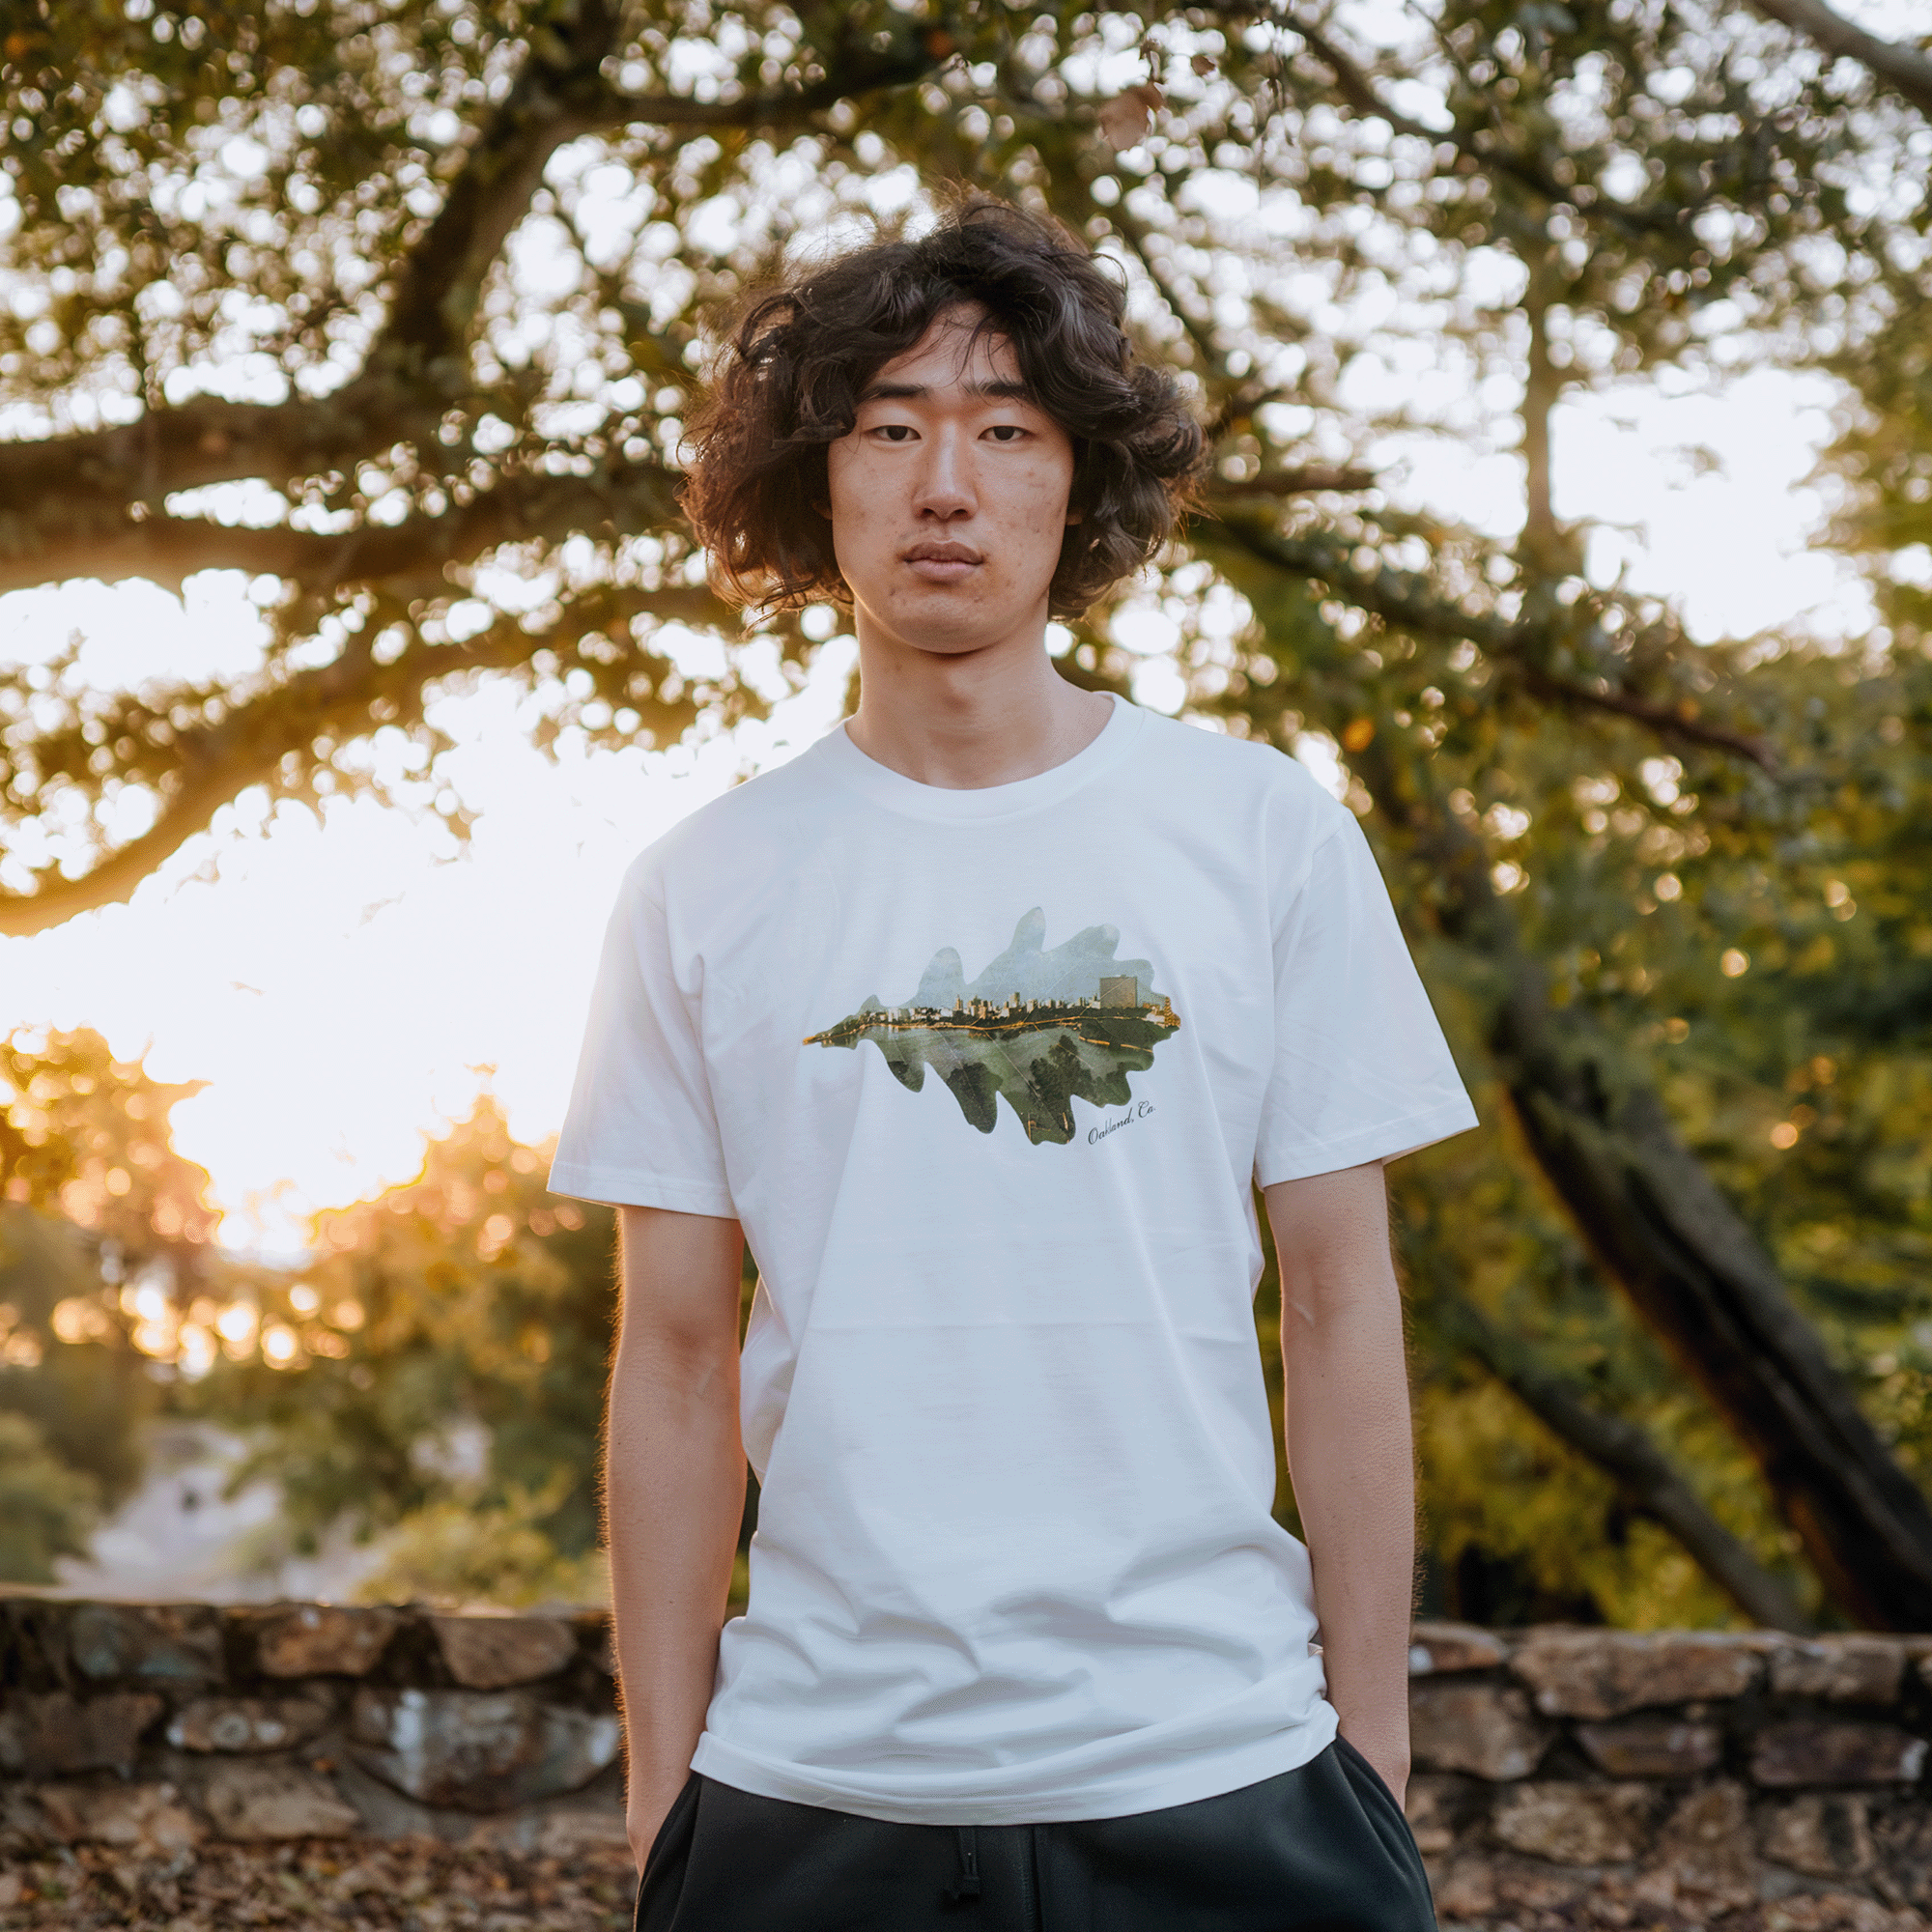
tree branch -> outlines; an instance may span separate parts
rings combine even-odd
[[[1219,369],[1223,364],[1223,353],[1213,341],[1211,324],[1199,318],[1160,271],[1148,246],[1149,227],[1131,215],[1124,199],[1107,213],[1108,224],[1125,239],[1146,272],[1200,354],[1205,369]]]
[[[1362,468],[1309,464],[1278,469],[1237,483],[1219,479],[1205,493],[1208,503],[1237,504],[1242,498],[1280,497],[1321,491],[1358,492],[1376,487],[1377,473]],[[1200,352],[1206,369],[1225,373],[1225,355],[1213,340],[1211,327],[1193,314],[1178,288],[1164,275],[1148,245],[1149,228],[1131,215],[1122,203],[1109,212],[1109,224],[1126,240],[1149,277]],[[1238,413],[1252,411],[1277,393],[1256,384],[1230,392],[1207,431],[1209,446],[1225,434]]]
[[[1322,31],[1282,6],[1228,4],[1214,10],[1231,16],[1264,18],[1296,35],[1334,77],[1336,92],[1347,104],[1365,117],[1382,120],[1393,131],[1436,144],[1448,144],[1486,170],[1511,178],[1554,206],[1578,207],[1576,188],[1557,182],[1525,157],[1498,142],[1485,143],[1477,137],[1481,129],[1454,125],[1446,128],[1434,128],[1400,112],[1385,100],[1365,70]],[[1598,198],[1577,211],[1633,235],[1681,231],[1688,211],[1674,203],[1647,209]]]
[[[1774,778],[1781,776],[1782,768],[1776,748],[1763,737],[1705,721],[1679,708],[1654,702],[1614,689],[1598,690],[1555,678],[1527,662],[1515,668],[1526,689],[1548,700],[1572,709],[1604,711],[1641,724],[1662,737],[1719,751],[1747,759]]]
[[[1832,11],[1820,0],[1751,0],[1758,14],[1804,36],[1830,54],[1858,61],[1928,117],[1932,117],[1932,56],[1914,48],[1878,39]]]
[[[1376,471],[1362,468],[1309,464],[1263,473],[1243,481],[1217,481],[1207,493],[1207,501],[1233,505],[1259,497],[1281,497],[1324,491],[1355,493],[1375,488],[1379,478]]]
[[[387,318],[370,352],[361,381],[397,381],[448,401],[469,386],[465,347],[488,272],[511,231],[523,220],[551,155],[580,132],[597,125],[612,97],[600,69],[616,42],[616,14],[607,0],[550,0],[527,29],[527,53],[511,88],[488,118],[445,194],[441,207],[412,249],[396,281]]]
[[[297,398],[278,404],[235,403],[208,396],[152,412],[123,427],[0,445],[0,502],[14,507],[0,513],[0,555],[14,558],[40,542],[40,526],[66,526],[78,515],[99,515],[102,505],[120,509],[131,502],[158,503],[167,494],[242,478],[262,478],[273,488],[402,440],[395,421],[408,400],[371,385],[340,391],[326,400]]]
[[[1211,548],[1216,533],[1252,557],[1297,577],[1329,583],[1343,599],[1415,636],[1471,641],[1538,697],[1577,710],[1601,710],[1641,724],[1662,737],[1744,757],[1775,777],[1780,769],[1776,749],[1763,738],[1629,693],[1569,682],[1542,669],[1537,660],[1543,627],[1532,623],[1514,624],[1491,614],[1466,612],[1448,601],[1416,591],[1413,579],[1384,566],[1377,571],[1361,571],[1336,546],[1283,534],[1248,519],[1229,516],[1196,527],[1195,546]]]
[[[1716,1520],[1649,1435],[1639,1426],[1593,1407],[1576,1387],[1539,1359],[1520,1339],[1502,1334],[1471,1304],[1455,1294],[1436,1293],[1436,1315],[1447,1334],[1471,1353],[1557,1436],[1609,1475],[1632,1505],[1668,1530],[1714,1581],[1759,1626],[1806,1634],[1813,1628],[1787,1586],[1760,1564],[1744,1544]]]
[[[533,634],[507,615],[459,645],[413,642],[388,664],[375,658],[371,625],[334,663],[294,675],[228,707],[219,721],[180,731],[174,740],[176,783],[152,830],[104,856],[77,878],[50,867],[38,873],[33,892],[0,892],[0,937],[32,935],[87,911],[128,899],[141,882],[191,838],[208,829],[218,810],[253,784],[292,787],[288,763],[315,764],[320,740],[353,741],[384,724],[419,724],[431,688],[445,676],[522,666],[542,650],[638,611],[702,624],[716,622],[724,612],[713,593],[700,586],[606,586],[595,617],[572,604],[546,634]]]
[[[200,570],[228,569],[278,576],[316,591],[398,579],[439,579],[447,564],[469,562],[504,543],[534,539],[554,543],[576,533],[632,536],[683,525],[676,500],[677,473],[656,464],[627,464],[620,460],[602,465],[588,476],[512,473],[470,500],[440,514],[415,516],[394,526],[366,525],[334,535],[277,526],[253,529],[191,518],[120,516],[66,532],[23,556],[0,557],[0,592],[83,576],[110,582],[138,577],[178,590],[185,578]]]

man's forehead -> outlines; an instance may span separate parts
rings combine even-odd
[[[962,306],[950,309],[935,317],[919,342],[876,370],[863,391],[862,400],[885,394],[903,394],[954,385],[973,391],[1020,396],[1026,389],[1010,339],[990,327],[982,309]]]

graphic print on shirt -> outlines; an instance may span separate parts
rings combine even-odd
[[[1168,998],[1152,987],[1153,968],[1146,959],[1115,959],[1121,934],[1111,925],[1091,926],[1051,951],[1044,950],[1045,918],[1037,906],[1019,920],[1011,944],[967,984],[959,953],[950,946],[937,951],[910,1000],[892,1007],[869,995],[856,1012],[805,1039],[807,1045],[852,1048],[870,1038],[901,1084],[919,1093],[929,1064],[954,1095],[968,1123],[986,1134],[995,1129],[999,1096],[1004,1095],[1033,1143],[1067,1144],[1075,1137],[1071,1098],[1115,1107],[1131,1101],[1128,1074],[1151,1069],[1154,1052],[1181,1024]]]

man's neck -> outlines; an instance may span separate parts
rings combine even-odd
[[[1045,652],[1043,635],[1026,647],[1016,642],[954,656],[922,651],[868,635],[860,621],[862,701],[846,727],[848,737],[869,759],[919,782],[946,789],[977,789],[1018,781],[1069,760],[1097,737],[1113,712],[1105,695],[1080,690],[1062,677]]]

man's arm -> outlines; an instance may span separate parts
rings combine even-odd
[[[1268,1187],[1264,1194],[1281,1270],[1287,1453],[1311,1558],[1329,1698],[1340,1715],[1342,1731],[1402,1800],[1409,1770],[1406,1665],[1412,1603],[1415,1521],[1411,1429],[1400,1294],[1392,1262],[1383,1172],[1379,1162]]]
[[[629,1838],[639,1868],[687,1775],[713,1688],[719,1638],[744,1504],[745,1469],[738,1417],[739,1315],[743,1236],[736,1220],[625,1206],[620,1228],[621,1316],[607,1406],[605,1491],[617,1661],[627,1742]]]

